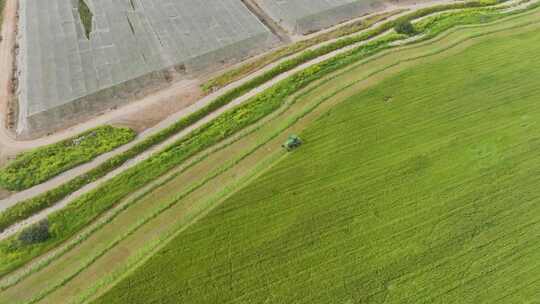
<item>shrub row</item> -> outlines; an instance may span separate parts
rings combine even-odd
[[[402,38],[402,35],[390,34],[308,68],[291,76],[252,98],[242,105],[226,112],[214,120],[204,125],[159,153],[129,169],[92,191],[80,197],[65,208],[49,216],[52,237],[46,243],[29,246],[19,246],[13,242],[14,238],[0,242],[0,257],[4,262],[0,267],[0,275],[4,275],[42,253],[70,237],[101,214],[111,208],[120,200],[141,187],[180,164],[191,156],[235,133],[247,126],[256,122],[281,106],[286,97],[327,74],[368,56],[389,48],[391,42]],[[182,120],[153,137],[140,144],[150,146],[161,138],[161,141],[186,126],[203,117],[202,113],[198,112]],[[230,94],[240,94],[234,90],[217,99],[213,102],[221,105],[226,104],[226,96]],[[220,107],[212,103],[207,108]],[[445,5],[447,9],[456,7]],[[460,3],[456,6],[464,5]]]
[[[17,191],[26,189],[46,181],[59,174],[79,165],[90,161],[102,154],[113,150],[118,147],[131,141],[136,137],[136,133],[132,130],[127,128],[118,128],[110,126],[102,126],[83,133],[75,137],[50,145],[38,148],[34,150],[20,154],[4,168],[0,169],[0,185],[8,190]]]

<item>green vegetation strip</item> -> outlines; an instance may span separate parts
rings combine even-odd
[[[316,49],[303,52],[299,57],[288,60],[282,63],[264,75],[262,80],[266,81],[282,73],[311,60],[347,46],[370,39],[392,29],[398,25],[432,14],[449,10],[490,6],[501,3],[507,2],[507,0],[479,0],[443,5],[434,6],[420,9],[378,26],[374,29],[358,35],[344,38]],[[240,78],[275,61],[298,52],[325,41],[349,35],[354,33],[353,28],[349,32],[346,26],[334,31],[303,41],[294,44],[264,56],[254,61],[241,66],[211,80],[202,86],[203,90],[207,92],[223,87]],[[356,31],[365,30],[375,23],[385,20],[399,12],[377,15],[355,25],[359,29]]]
[[[103,126],[83,133],[77,136],[60,142],[17,155],[16,159],[0,170],[0,185],[8,190],[17,191],[23,190],[44,182],[61,173],[81,164],[88,162],[101,155],[129,142],[135,138],[136,134],[133,130],[126,128],[120,128],[109,126]]]
[[[270,64],[288,56],[298,53],[318,44],[331,40],[353,34],[366,29],[380,22],[405,11],[406,10],[396,10],[371,16],[363,20],[351,23],[334,30],[318,35],[314,37],[291,44],[263,56],[224,73],[208,81],[202,85],[203,91],[207,93],[220,89],[231,83],[244,77]]]
[[[283,101],[286,97],[327,74],[351,63],[391,47],[389,43],[403,38],[402,35],[390,34],[306,69],[280,82],[264,92],[252,98],[242,106],[229,111],[183,138],[160,153],[122,173],[96,189],[78,198],[64,209],[48,216],[52,231],[52,238],[45,243],[28,246],[20,246],[14,237],[0,242],[0,259],[4,260],[0,267],[0,274],[4,275],[24,264],[33,258],[64,241],[92,221],[98,216],[115,205],[120,200],[139,188],[181,163],[191,156],[254,123],[281,106]],[[198,112],[187,118],[159,134],[160,137],[153,137],[146,140],[146,145],[154,145],[156,138],[166,139],[171,133],[188,125],[202,113]],[[479,22],[487,22],[482,13]],[[456,6],[462,7],[463,3]]]
[[[120,268],[109,274],[101,279],[77,298],[73,303],[87,303],[89,298],[95,297],[97,291],[102,290],[108,286],[112,286],[120,280],[124,279],[130,276],[137,268],[150,259],[157,249],[162,249],[164,244],[169,242],[173,237],[177,237],[182,232],[189,227],[184,224],[180,224],[177,229],[173,229],[173,232],[163,236],[142,248],[134,255]],[[379,70],[373,72],[362,78],[351,83],[337,91],[319,100],[308,108],[298,116],[288,121],[283,127],[286,128],[294,123],[317,108],[320,104],[333,98],[343,90],[351,87],[363,80],[405,62],[412,61],[438,54],[448,49],[446,48],[434,51],[434,53],[426,54],[395,63]],[[244,180],[237,183],[238,187],[234,188],[228,187],[227,189],[228,193],[224,192],[216,193],[207,205],[213,206],[218,201],[227,198],[230,192],[245,184]],[[467,39],[457,41],[449,46],[452,47],[471,38],[477,38],[489,34],[495,33],[498,31],[488,31],[484,33],[471,36]],[[360,65],[356,65],[352,68],[333,76],[324,81],[323,83],[331,82],[338,77],[351,71],[358,68]],[[297,99],[304,99],[308,92],[312,92],[312,89],[296,97],[292,103],[296,103]],[[281,128],[275,135],[279,134],[285,129]],[[262,164],[262,168],[267,166],[267,164]]]
[[[472,2],[443,5],[422,9],[403,16],[393,21],[390,21],[360,35],[348,37],[316,49],[303,52],[299,56],[284,62],[267,72],[229,91],[217,98],[205,107],[161,131],[157,134],[149,137],[129,150],[112,158],[89,172],[45,193],[28,200],[19,203],[0,217],[0,232],[18,221],[29,217],[35,213],[50,207],[86,185],[99,179],[141,153],[152,147],[161,143],[218,109],[277,76],[293,69],[304,63],[342,48],[377,36],[390,30],[397,24],[408,20],[412,20],[438,12],[453,9],[490,6],[504,1],[505,0],[473,1]],[[0,267],[0,276],[2,272]]]
[[[85,1],[86,0],[79,0],[79,9],[78,9],[81,21],[82,24],[85,32],[86,38],[88,39],[90,38],[90,34],[92,31],[93,18],[93,14],[88,6]]]
[[[540,71],[540,35],[531,31],[483,41],[453,56],[411,68],[346,100],[301,134],[307,144],[182,233],[95,303],[330,303],[528,303],[537,300],[540,274],[540,244],[536,241],[540,230],[539,180],[540,108],[538,104]]]
[[[7,0],[0,0],[0,30],[1,30],[3,19],[3,10],[5,6],[5,1]],[[0,36],[0,42],[2,39],[1,34]]]

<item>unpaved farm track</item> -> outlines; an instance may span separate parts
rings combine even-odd
[[[304,64],[275,78],[261,86],[253,90],[224,107],[207,116],[202,120],[170,138],[165,142],[146,151],[134,159],[129,161],[109,174],[101,180],[88,185],[71,195],[54,206],[41,212],[26,220],[14,225],[5,231],[0,235],[0,239],[6,238],[16,233],[21,229],[46,217],[51,213],[64,207],[75,198],[89,191],[94,189],[102,183],[130,168],[142,161],[149,158],[151,155],[183,137],[195,129],[217,117],[225,111],[242,103],[250,98],[280,81],[301,70],[366,43],[372,40],[367,40],[341,49],[320,57],[314,60]],[[30,198],[37,194],[55,187],[62,184],[63,180],[85,173],[88,169],[96,166],[110,157],[119,154],[148,136],[158,132],[162,129],[172,124],[181,118],[205,106],[215,98],[225,92],[261,74],[277,65],[288,58],[282,60],[268,66],[238,82],[234,83],[211,95],[207,96],[197,103],[190,107],[173,115],[156,126],[142,133],[137,140],[117,150],[102,156],[92,162],[68,172],[48,182],[17,194],[7,199],[0,202],[1,210],[14,205],[18,202],[25,199]],[[159,96],[172,92],[169,90],[165,90],[157,94],[151,96]],[[421,6],[417,5],[414,7],[419,8],[431,5],[431,3]],[[392,18],[398,18],[401,15],[397,15]],[[444,3],[438,0],[437,4]]]
[[[182,80],[174,83],[169,87],[149,95],[142,99],[126,105],[117,110],[109,111],[90,120],[45,137],[31,140],[20,140],[12,137],[10,131],[5,128],[3,122],[0,128],[0,158],[7,156],[12,156],[23,151],[50,144],[69,138],[88,130],[105,124],[116,123],[129,126],[139,124],[133,120],[140,119],[141,115],[173,103],[180,103],[182,110],[175,110],[168,113],[176,113],[160,123],[155,124],[150,122],[148,127],[142,128],[145,130],[134,143],[102,156],[84,165],[70,170],[45,183],[18,193],[0,201],[0,212],[22,200],[27,199],[56,187],[64,181],[80,175],[101,164],[107,159],[120,153],[140,141],[144,138],[171,124],[176,120],[194,111],[191,110],[201,108],[200,104],[207,104],[214,98],[229,90],[239,86],[248,81],[260,75],[295,55],[291,55],[276,62],[240,80],[225,87],[211,95],[200,99],[201,92],[199,80]],[[10,66],[14,59],[13,51],[16,41],[15,33],[16,25],[17,0],[7,0],[5,12],[7,18],[3,21],[8,25],[3,27],[5,32],[11,34],[9,40],[4,40],[0,45],[4,60],[0,64],[0,71]],[[0,105],[7,107],[7,101],[11,96],[9,73],[0,73],[5,78],[3,94],[0,98]],[[367,17],[363,16],[354,20],[360,20]],[[195,96],[198,100],[188,101]],[[185,98],[189,100],[184,102],[180,101]],[[0,115],[2,118],[6,115]]]

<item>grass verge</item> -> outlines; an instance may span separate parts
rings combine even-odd
[[[90,161],[102,154],[113,150],[116,148],[129,142],[135,138],[136,134],[133,130],[126,128],[120,128],[109,126],[103,126],[85,132],[75,137],[67,139],[57,143],[42,147],[20,154],[4,168],[0,169],[0,185],[5,188],[12,191],[18,191],[26,189],[46,181],[59,174],[79,165]]]

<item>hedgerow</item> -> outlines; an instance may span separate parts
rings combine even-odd
[[[17,191],[26,189],[46,181],[59,174],[83,163],[88,162],[101,155],[129,142],[135,138],[136,134],[133,130],[126,128],[120,128],[109,126],[103,126],[83,133],[75,137],[50,145],[42,147],[20,154],[4,168],[0,169],[0,185],[8,190]]]
[[[404,11],[397,11],[373,16],[357,23],[339,28],[333,31],[302,41],[295,43],[263,56],[253,61],[240,66],[224,73],[208,81],[202,85],[203,91],[210,92],[222,88],[231,83],[267,65],[280,59],[299,52],[317,44],[330,40],[349,35],[368,28],[374,24],[385,20]],[[479,1],[473,1],[456,4],[451,4],[425,8],[403,16],[392,22],[387,22],[364,38],[368,39],[402,24],[410,23],[411,20],[437,12],[453,9],[470,8],[488,6],[504,2],[508,0],[483,0]],[[361,36],[351,41],[357,41]]]
[[[306,51],[299,57],[288,60],[264,74],[266,81],[286,71],[288,71],[304,63],[342,48],[356,43],[370,39],[394,28],[400,24],[407,23],[415,19],[435,13],[452,9],[460,9],[490,6],[496,4],[505,2],[509,0],[485,0],[483,1],[474,1],[458,3],[429,7],[412,12],[394,20],[386,22],[372,30],[358,35],[344,38],[314,50]],[[208,92],[222,87],[243,76],[272,62],[305,49],[320,42],[352,34],[354,32],[343,32],[327,37],[320,38],[313,44],[309,41],[301,42],[292,46],[288,49],[279,50],[251,63],[245,65],[230,71],[210,81],[203,85],[203,90]],[[365,22],[367,26],[358,28],[360,31],[381,20],[375,18],[374,20]],[[384,16],[384,20],[391,16]]]
[[[381,38],[370,42],[301,71],[279,82],[265,91],[248,100],[245,104],[226,112],[216,119],[208,123],[171,145],[161,152],[118,175],[94,190],[80,197],[65,208],[49,216],[52,236],[50,240],[41,244],[23,247],[13,246],[13,238],[0,242],[0,257],[5,262],[0,267],[0,276],[7,273],[70,237],[101,214],[111,208],[120,200],[139,188],[183,162],[188,158],[261,119],[281,106],[286,97],[325,75],[366,57],[391,47],[389,43],[401,39],[403,35],[389,34]],[[165,130],[141,143],[139,148],[134,147],[132,153],[136,153],[165,139],[194,122],[205,116],[204,111],[211,108],[216,109],[229,102],[230,96],[239,96],[241,89],[236,89],[222,96],[202,110],[182,120]],[[459,3],[454,5],[443,5],[448,9],[459,7],[474,7],[479,5]],[[438,10],[432,8],[423,10],[426,15]],[[394,24],[390,22],[381,32],[386,32],[387,28],[392,28]],[[418,18],[423,13],[418,12],[411,14],[413,18]],[[311,57],[312,52],[308,51],[301,56]],[[480,6],[487,5],[483,1]],[[111,161],[111,166],[117,163]]]

